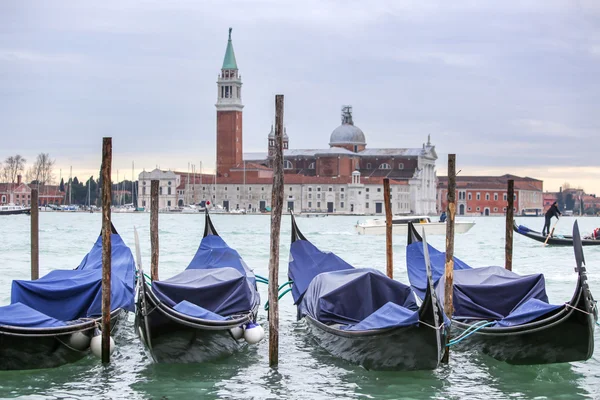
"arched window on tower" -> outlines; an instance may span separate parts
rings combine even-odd
[[[284,160],[284,169],[293,169],[293,164],[288,160]]]
[[[391,169],[391,168],[390,164],[386,163],[382,163],[379,167],[379,169]]]
[[[309,164],[308,169],[315,169],[315,163],[313,162]]]

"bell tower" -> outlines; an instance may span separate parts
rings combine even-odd
[[[225,56],[219,77],[217,82],[218,92],[217,103],[215,104],[217,111],[217,135],[216,172],[219,177],[225,177],[229,176],[231,168],[243,163],[242,128],[242,114],[243,106],[241,98],[242,81],[239,73],[233,48],[231,36],[232,28],[229,28],[229,36]]]

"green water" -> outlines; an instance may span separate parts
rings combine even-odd
[[[512,366],[472,352],[451,353],[450,364],[433,371],[409,372],[382,372],[370,371],[334,358],[314,345],[306,336],[304,323],[295,321],[296,312],[288,294],[280,302],[280,362],[277,369],[268,368],[268,340],[264,341],[224,360],[198,365],[154,365],[133,332],[132,315],[116,336],[117,348],[108,367],[102,366],[96,358],[89,356],[79,362],[50,370],[0,372],[0,398],[59,399],[75,398],[180,399],[333,399],[561,399],[600,398],[600,363],[597,355],[585,362],[539,366]],[[75,268],[94,243],[100,228],[100,214],[72,213],[41,213],[40,218],[40,255],[41,275],[55,268]],[[355,235],[353,227],[358,217],[332,217],[312,219],[298,218],[298,224],[305,236],[321,249],[333,251],[355,266],[374,267],[385,271],[385,237]],[[551,303],[557,304],[568,301],[575,284],[573,249],[569,248],[544,248],[537,242],[515,235],[513,269],[519,273],[544,272]],[[257,274],[267,276],[269,252],[269,216],[213,215],[213,222],[220,235],[240,253]],[[160,214],[160,279],[166,279],[186,267],[198,246],[204,227],[202,215],[166,215]],[[9,304],[11,280],[29,278],[29,217],[11,216],[0,219],[0,304]],[[455,254],[473,266],[504,265],[504,218],[475,218],[476,225],[470,232],[456,236]],[[133,248],[133,226],[140,232],[143,264],[149,266],[149,214],[113,214],[113,221],[126,243]],[[600,293],[600,248],[584,248],[592,291]],[[394,245],[394,277],[408,284],[405,266],[405,237],[398,236]],[[284,216],[281,242],[280,283],[286,280],[290,233],[289,218]],[[579,222],[582,234],[600,226],[600,218],[581,218]],[[570,231],[574,218],[561,218],[556,230],[563,234]],[[542,218],[523,218],[516,221],[540,230],[543,225]],[[441,250],[444,245],[444,236],[428,236],[429,243]],[[258,321],[267,329],[266,314],[262,309]],[[267,286],[259,285],[263,302],[267,299]]]

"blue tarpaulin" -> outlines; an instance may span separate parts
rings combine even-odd
[[[350,325],[346,330],[353,331],[360,331],[400,327],[414,325],[418,325],[419,321],[419,312],[408,309],[392,302],[388,302],[380,308],[364,319],[360,322],[354,325]]]
[[[255,280],[254,273],[247,265],[236,250],[230,248],[224,240],[220,236],[211,234],[203,238],[195,255],[185,270],[196,269],[215,269],[225,267],[235,268],[239,273],[246,277],[254,284]]]
[[[237,269],[226,267],[221,268],[201,269],[188,269],[166,280],[153,282],[152,289],[159,299],[169,306],[173,307],[184,300],[222,316],[229,316],[234,314],[251,310],[258,301],[258,294],[247,279]]]
[[[324,324],[331,324],[354,325],[364,320],[390,301],[409,310],[417,311],[418,307],[415,301],[410,287],[399,282],[391,279],[379,271],[371,268],[362,268],[325,272],[317,275],[310,284],[298,308],[298,318],[308,315]],[[384,326],[388,323],[385,317],[379,318],[375,314],[368,323],[373,329]]]
[[[425,297],[427,282],[426,269],[422,242],[415,242],[407,246],[406,255],[407,266],[409,281],[416,294],[422,299]],[[428,245],[428,249],[431,266],[432,280],[435,287],[438,283],[440,277],[444,275],[445,269],[445,253],[439,251],[430,245]],[[454,256],[454,270],[470,269],[470,267]]]
[[[563,305],[552,305],[537,299],[530,299],[516,308],[507,316],[496,323],[496,326],[504,327],[508,327],[520,325],[533,321],[538,318],[563,307]]]
[[[219,321],[227,319],[221,316],[206,309],[184,300],[173,307],[173,309],[183,314],[194,317],[202,319]]]
[[[477,319],[503,321],[496,325],[501,326],[517,325],[529,322],[555,310],[560,306],[549,305],[545,287],[545,282],[543,274],[519,275],[502,267],[495,266],[476,268],[472,268],[457,258],[454,258],[453,293],[454,318],[461,319]],[[409,278],[411,285],[417,294],[422,298],[425,292],[426,284],[426,270],[423,252],[423,242],[416,242],[407,246],[406,258]],[[445,254],[428,245],[434,285],[439,299],[444,299],[444,286]]]
[[[199,308],[215,314],[210,319],[224,318],[239,313],[247,312],[255,307],[260,301],[256,286],[254,274],[242,259],[237,251],[229,247],[221,237],[215,234],[209,234],[203,238],[195,255],[186,270],[169,279],[162,281],[153,282],[152,289],[160,300],[174,308],[179,304],[179,312],[199,318],[202,313]]]
[[[54,270],[36,281],[16,280],[12,282],[11,303],[11,309],[1,308],[8,313],[2,317],[6,325],[27,327],[28,320],[34,321],[35,327],[49,327],[56,326],[56,320],[66,322],[89,317],[99,317],[102,312],[101,304],[102,290],[102,242],[100,236],[92,249],[83,259],[80,265],[74,270]],[[135,265],[131,251],[124,243],[118,234],[111,234],[112,245],[111,260],[112,267],[111,282],[111,310],[122,308],[129,311],[134,311],[134,287]],[[6,315],[15,315],[14,310],[21,310],[22,314],[19,318],[12,319]]]
[[[507,316],[515,309],[530,299],[536,299],[548,303],[548,298],[545,291],[545,281],[542,274],[536,274],[521,276],[502,267],[492,266],[464,270],[454,271],[454,288],[453,295],[454,317],[459,318],[463,317],[478,319],[499,320]],[[441,277],[436,291],[438,298],[444,299],[445,277]]]
[[[0,325],[34,328],[45,327],[59,327],[67,325],[64,322],[48,316],[21,303],[16,303],[6,306],[0,307]]]
[[[290,250],[290,257],[288,269],[289,280],[293,281],[292,294],[296,305],[304,294],[314,277],[321,273],[333,271],[347,270],[355,268],[331,252],[322,252],[310,242],[306,240],[298,240],[292,243]]]

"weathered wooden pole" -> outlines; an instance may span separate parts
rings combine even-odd
[[[506,230],[505,241],[506,239],[505,248],[505,268],[510,271],[512,271],[513,240],[513,232],[514,210],[514,180],[510,179],[508,182],[507,199],[508,201],[506,213]]]
[[[102,363],[110,363],[110,328],[111,324],[110,320],[111,308],[111,208],[112,187],[111,176],[112,152],[112,137],[103,137],[102,160],[102,264],[102,348],[101,346]]]
[[[159,197],[159,180],[151,180],[151,220],[150,224],[151,244],[151,281],[159,280],[158,279],[159,244],[158,225]]]
[[[284,190],[283,155],[283,129],[284,95],[275,95],[275,151],[273,165],[273,181],[271,210],[271,230],[270,235],[271,239],[270,250],[269,273],[269,308],[268,312],[269,328],[269,364],[272,368],[278,364],[279,330],[278,289],[280,229],[283,206]]]
[[[453,259],[454,247],[454,236],[456,205],[456,167],[455,163],[456,159],[456,154],[448,154],[448,182],[447,205],[446,240],[445,267],[444,311],[448,318],[452,318],[453,312],[453,275],[454,263]],[[441,362],[448,363],[449,359],[449,347],[447,346],[450,340],[449,333],[446,337],[446,343],[445,352]]]
[[[386,258],[387,264],[386,271],[389,278],[393,279],[393,258],[392,235],[392,215],[391,198],[389,178],[385,178],[383,181],[384,191],[384,198],[386,217]]]
[[[37,280],[39,277],[39,212],[38,189],[31,189],[31,196],[30,213],[31,225],[31,280]]]

